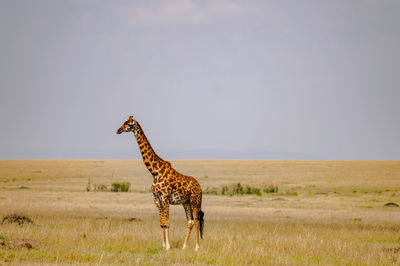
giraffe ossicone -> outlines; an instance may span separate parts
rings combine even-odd
[[[162,229],[162,244],[166,250],[170,250],[169,237],[169,205],[183,205],[188,223],[187,226],[187,231],[183,246],[183,249],[186,248],[193,226],[196,226],[196,244],[195,251],[199,250],[199,238],[202,238],[204,223],[204,214],[201,210],[202,196],[202,190],[200,185],[196,179],[190,176],[182,175],[174,169],[168,161],[162,159],[156,154],[137,120],[133,119],[133,114],[122,125],[116,132],[118,134],[125,132],[133,132],[137,142],[145,165],[149,171],[153,176],[153,184],[150,186],[154,196],[154,202],[159,211],[160,221],[160,225]]]

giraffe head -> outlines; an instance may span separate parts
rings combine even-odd
[[[139,128],[138,123],[134,118],[133,120],[133,116],[130,116],[122,125],[117,131],[117,132],[115,133],[120,134],[123,132],[132,132],[136,135],[138,131]]]

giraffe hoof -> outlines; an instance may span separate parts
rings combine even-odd
[[[196,245],[195,250],[196,253],[199,249],[199,245]]]
[[[167,244],[165,247],[166,250],[169,250],[170,249],[170,245]]]
[[[182,250],[186,249],[186,245],[185,244],[182,248]]]

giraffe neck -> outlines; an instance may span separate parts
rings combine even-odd
[[[152,174],[155,180],[158,174],[159,174],[161,169],[163,170],[165,167],[166,161],[165,161],[158,156],[153,149],[150,143],[144,133],[141,127],[138,122],[138,129],[135,135],[144,163],[151,174]]]

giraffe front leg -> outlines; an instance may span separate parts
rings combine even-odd
[[[164,249],[166,246],[166,242],[165,239],[166,241],[165,234],[165,228],[162,228],[162,245]]]
[[[169,236],[169,228],[167,228],[169,227],[165,228],[165,238],[166,244],[165,249],[168,250],[170,249]]]
[[[161,198],[160,218],[160,225],[163,230],[163,241],[165,244],[165,249],[168,250],[170,249],[169,236],[169,202],[167,198],[168,197],[165,197]]]
[[[162,244],[163,248],[166,248],[166,230],[162,223],[163,218],[162,220],[163,215],[162,214],[161,201],[160,201],[158,196],[155,195],[154,200],[154,202],[157,208],[158,208],[160,220],[160,225],[162,229]]]

